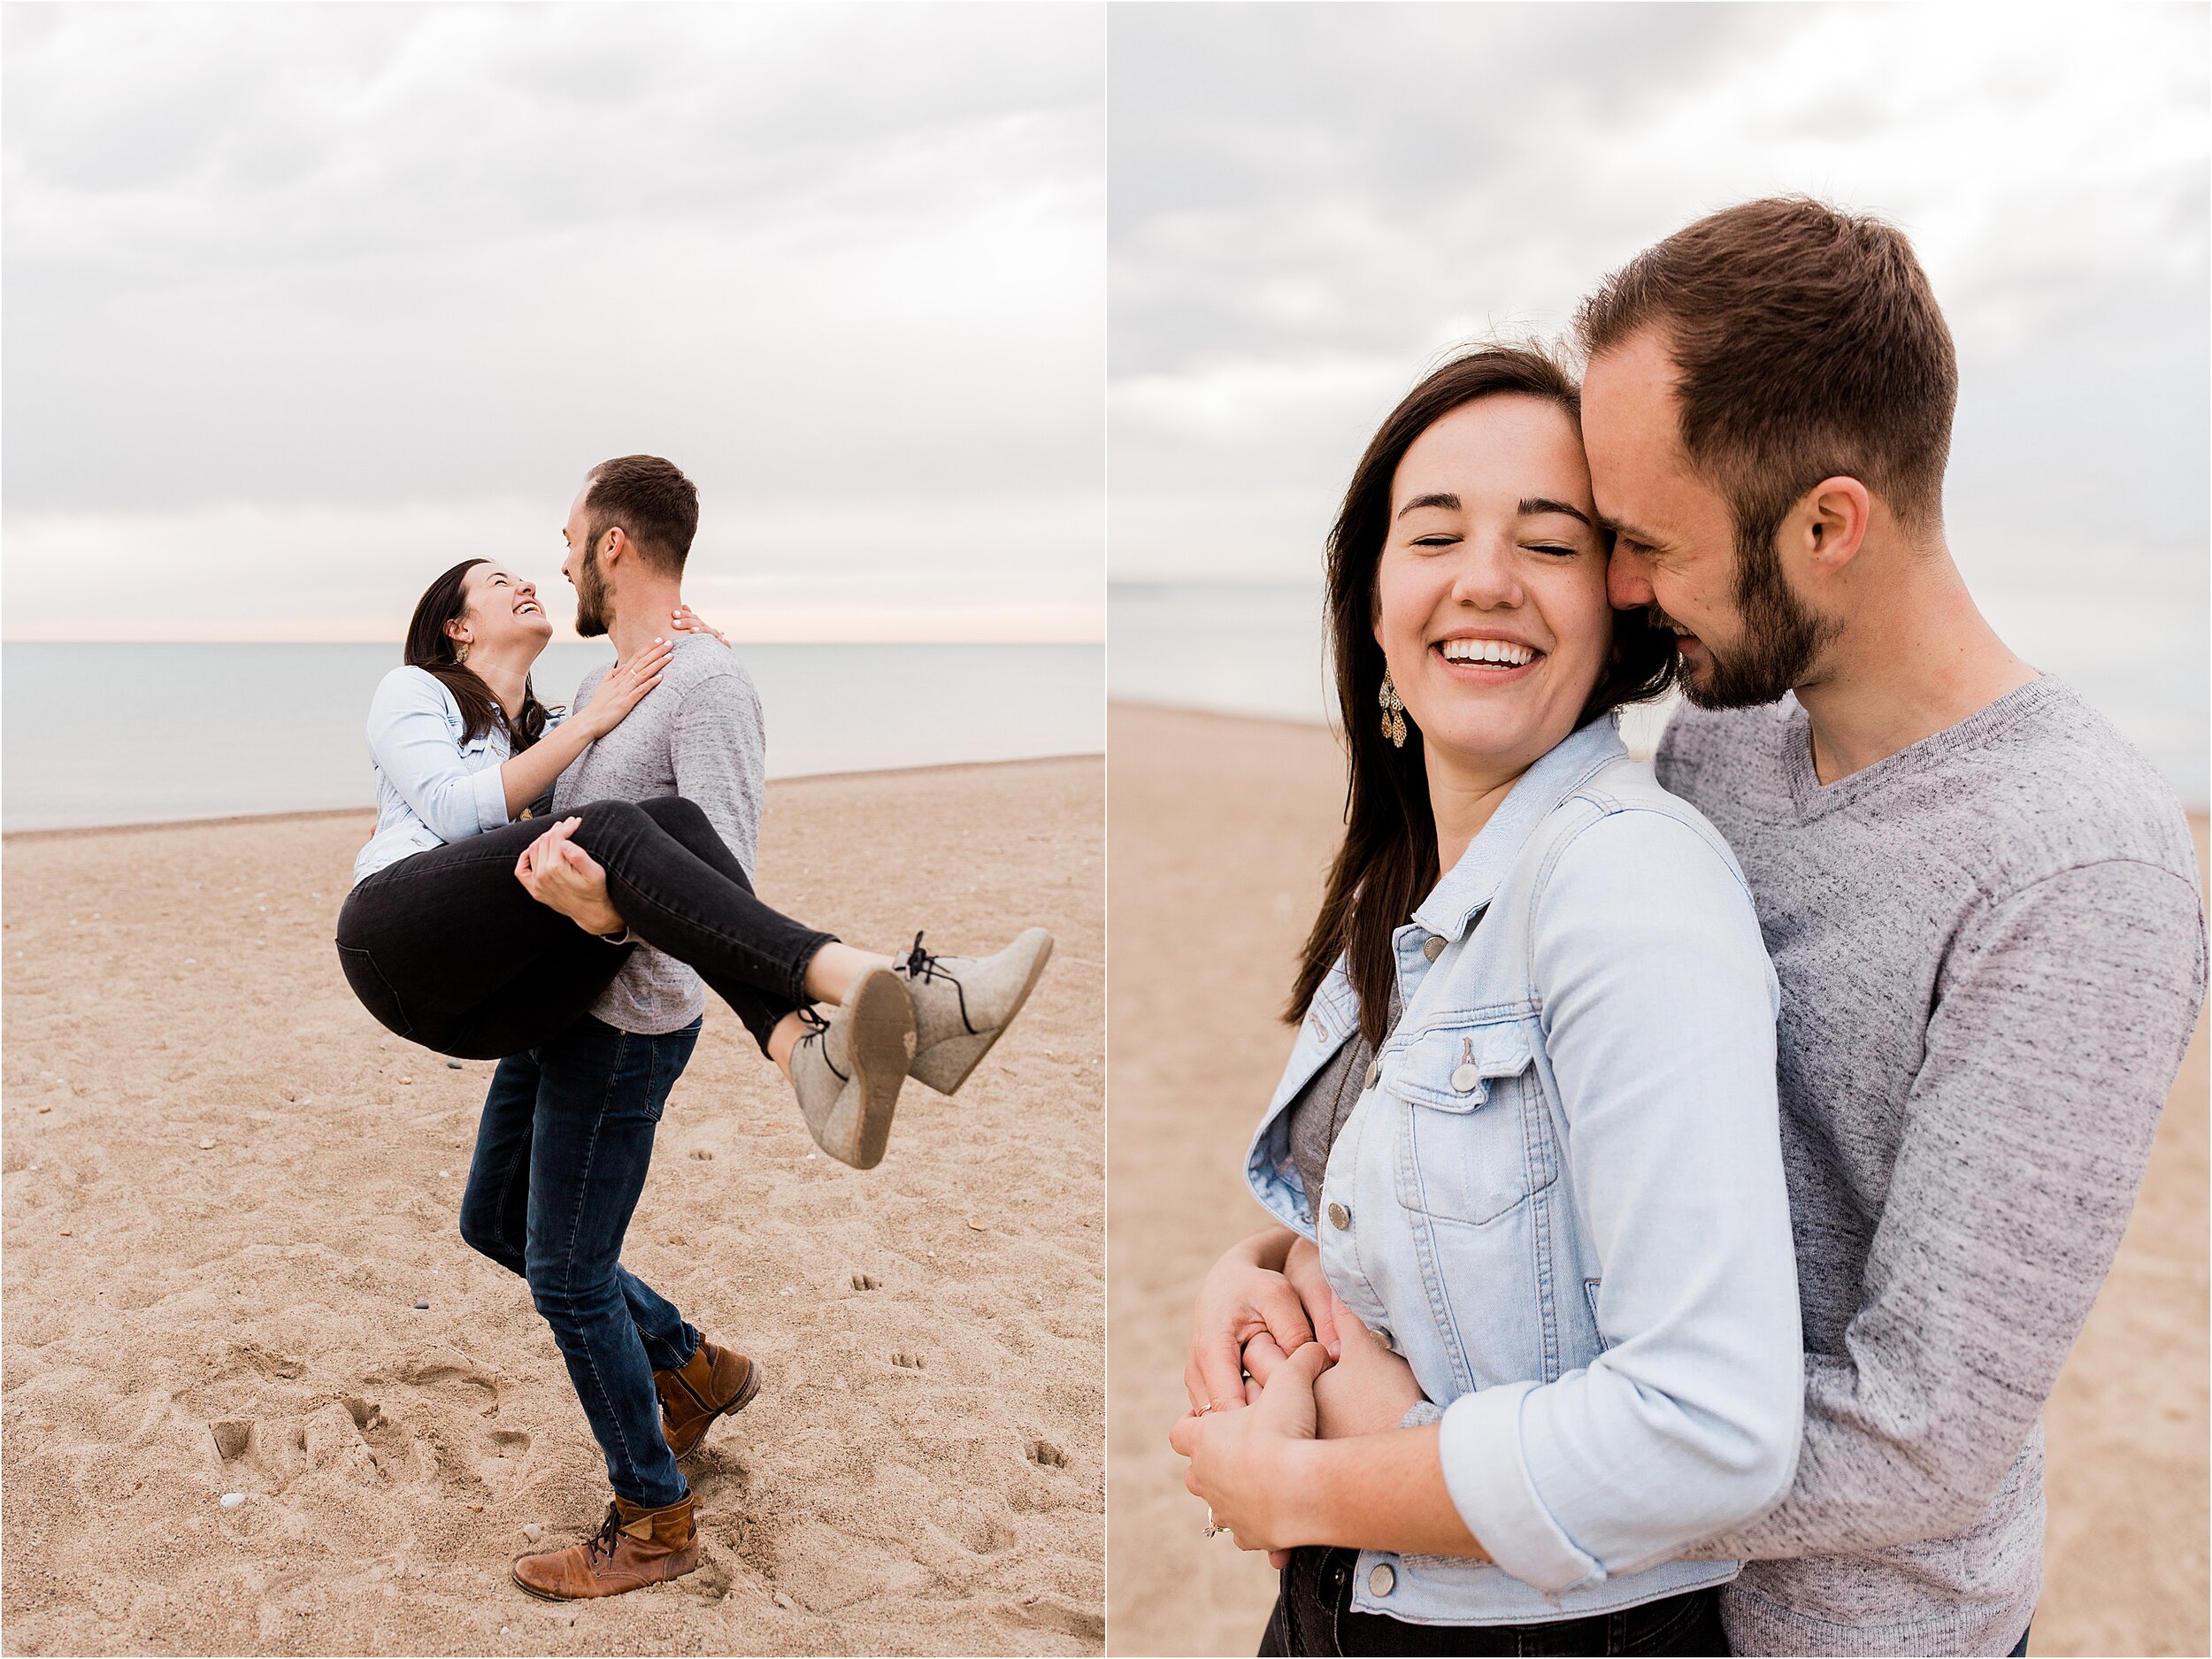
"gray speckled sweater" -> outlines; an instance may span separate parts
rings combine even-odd
[[[2118,1248],[2147,1159],[2154,1127],[2203,1000],[2205,922],[2187,826],[2169,787],[2112,727],[2058,680],[2045,677],[1953,727],[1824,788],[1812,770],[1806,718],[1792,699],[1760,710],[1678,714],[1661,743],[1657,775],[1722,830],[1747,872],[1781,985],[1780,1101],[1808,1363],[1805,1438],[1793,1491],[1768,1516],[1694,1552],[1748,1562],[1723,1600],[1729,1637],[1739,1653],[1906,1655],[2007,1653],[2029,1622],[2040,1586],[2043,1526],[2041,1410]]]
[[[759,699],[747,673],[726,646],[700,634],[677,634],[673,656],[655,688],[611,732],[593,743],[563,772],[555,787],[554,810],[558,815],[593,801],[681,795],[697,804],[748,872],[753,872],[764,787],[764,730]],[[691,967],[641,943],[588,1012],[623,1032],[657,1034],[680,1029],[704,1012],[703,983]],[[574,706],[583,708],[607,671],[588,674],[579,687]]]

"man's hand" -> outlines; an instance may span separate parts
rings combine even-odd
[[[1301,1536],[1294,1511],[1307,1483],[1297,1463],[1301,1448],[1314,1441],[1317,1424],[1313,1383],[1330,1360],[1318,1343],[1309,1340],[1280,1364],[1247,1409],[1186,1416],[1170,1435],[1171,1448],[1192,1460],[1184,1484],[1207,1503],[1212,1523],[1229,1531],[1240,1549],[1278,1551],[1310,1540]]]
[[[1283,1271],[1292,1288],[1297,1293],[1315,1336],[1333,1358],[1340,1356],[1340,1340],[1334,1320],[1335,1310],[1340,1306],[1323,1273],[1317,1245],[1302,1236],[1288,1248]]]
[[[581,820],[572,816],[558,821],[522,852],[516,867],[516,876],[534,900],[571,918],[588,932],[602,935],[620,933],[627,925],[609,897],[603,869],[570,839]]]
[[[1342,1348],[1336,1363],[1317,1378],[1314,1389],[1318,1438],[1331,1440],[1398,1428],[1407,1411],[1425,1398],[1408,1363],[1378,1340],[1348,1309],[1336,1302],[1333,1313],[1333,1327],[1342,1334]]]
[[[1210,1271],[1195,1302],[1185,1380],[1192,1409],[1233,1409],[1246,1403],[1244,1347],[1256,1336],[1268,1335],[1278,1351],[1288,1354],[1312,1341],[1312,1329],[1298,1295],[1282,1273],[1258,1264],[1257,1248],[1282,1235],[1260,1234],[1230,1248]]]

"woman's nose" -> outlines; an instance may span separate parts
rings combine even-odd
[[[1521,588],[1509,549],[1501,546],[1470,543],[1454,582],[1454,597],[1456,602],[1482,609],[1510,608],[1522,603]]]

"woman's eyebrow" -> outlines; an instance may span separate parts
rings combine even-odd
[[[1595,527],[1588,515],[1572,505],[1557,500],[1539,497],[1522,499],[1518,504],[1518,512],[1522,517],[1554,513],[1571,517],[1590,527]]]
[[[1415,497],[1405,503],[1395,516],[1402,517],[1417,509],[1432,507],[1455,511],[1461,511],[1462,501],[1455,494],[1441,492],[1426,494]]]

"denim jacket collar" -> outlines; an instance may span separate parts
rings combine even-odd
[[[1488,904],[1534,829],[1559,805],[1602,768],[1627,756],[1613,716],[1607,715],[1575,731],[1524,772],[1460,858],[1414,911],[1413,921],[1427,933],[1457,941]]]

